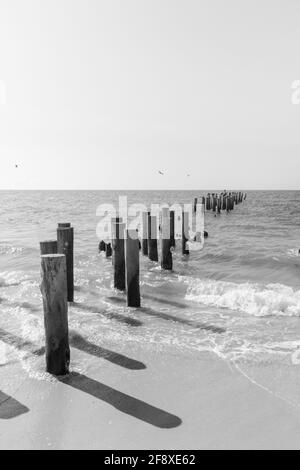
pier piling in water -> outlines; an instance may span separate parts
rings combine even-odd
[[[197,210],[198,198],[195,198],[194,201],[194,212],[195,214]]]
[[[211,210],[211,200],[210,193],[208,193],[206,199],[206,210],[209,211]]]
[[[161,233],[161,265],[162,269],[167,270],[173,270],[173,263],[172,254],[170,250],[171,246],[170,233],[171,224],[170,223],[170,213],[168,208],[162,208]]]
[[[117,289],[122,291],[125,290],[125,242],[124,238],[125,232],[125,224],[120,221],[120,217],[112,220],[112,241],[113,255],[114,277],[114,287]]]
[[[67,271],[66,256],[61,254],[49,254],[41,256],[41,264],[42,280],[41,289],[43,298],[44,318],[46,342],[46,371],[51,374],[56,375],[66,375],[69,371],[70,355],[68,325],[68,309],[67,286]]]
[[[190,252],[189,251],[187,248],[187,244],[188,238],[187,236],[189,232],[189,213],[183,211],[182,214],[182,254],[185,255],[189,255]]]
[[[48,240],[50,241],[46,241],[40,242],[40,254],[42,255],[53,254],[57,254],[58,252],[58,245],[57,240]]]
[[[105,252],[106,250],[106,243],[102,240],[99,244],[99,252]]]
[[[148,215],[148,255],[150,260],[153,261],[157,262],[158,260],[158,255],[157,234],[157,216],[152,216],[149,212]]]
[[[141,306],[140,292],[139,271],[139,242],[136,230],[126,230],[125,250],[126,280],[127,304],[128,307],[135,307],[137,308]]]
[[[170,211],[170,246],[171,248],[175,248],[176,244],[175,235],[175,211]]]
[[[143,212],[142,215],[142,253],[144,256],[148,256],[148,214],[147,212]]]
[[[108,258],[112,257],[112,248],[111,243],[107,243],[105,247],[105,250],[106,258]]]
[[[74,229],[70,225],[72,224],[59,224],[57,231],[57,236],[58,254],[64,254],[66,258],[67,278],[68,299],[69,303],[74,301]]]

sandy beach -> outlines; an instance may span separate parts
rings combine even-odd
[[[93,192],[75,193],[21,193],[17,195],[13,192],[2,195],[15,217],[8,222],[2,214],[5,239],[1,244],[0,299],[1,312],[0,337],[0,449],[101,449],[105,450],[160,449],[299,449],[300,420],[299,391],[299,365],[292,360],[299,352],[299,323],[300,301],[298,286],[299,255],[295,249],[300,231],[290,225],[288,238],[284,238],[285,228],[281,232],[269,213],[275,194],[255,192],[249,196],[254,203],[237,206],[233,213],[206,217],[206,228],[209,234],[204,249],[183,257],[179,240],[173,253],[174,271],[163,271],[158,263],[140,254],[141,308],[127,308],[126,294],[114,289],[112,260],[98,251],[93,209],[86,215],[86,207],[96,208],[98,201],[115,200],[119,193]],[[41,290],[39,241],[53,235],[56,220],[72,220],[75,228],[75,302],[68,305],[72,373],[61,380],[45,373],[45,333]],[[300,193],[282,193],[282,218],[287,223],[291,218],[283,209],[289,204],[291,212],[298,207]],[[139,198],[149,204],[150,198],[175,201],[178,194],[165,192],[152,194],[142,193],[130,195],[133,201]],[[21,216],[25,200],[32,217],[24,222]],[[195,193],[181,192],[180,201],[192,201]],[[254,204],[264,196],[265,210],[260,213]],[[256,221],[273,236],[262,238]],[[49,217],[39,224],[39,214],[48,212]],[[57,210],[58,201],[63,210],[63,217]]]
[[[53,380],[43,381],[31,378],[18,364],[0,368],[2,391],[7,397],[1,395],[0,418],[0,449],[9,449],[156,449],[299,449],[300,419],[300,410],[292,406],[252,383],[226,362],[208,353],[201,353],[196,359],[190,354],[175,355],[165,349],[163,353],[155,353],[148,347],[135,348],[119,353],[145,365],[146,369],[130,370],[103,359],[96,359],[83,374],[72,373],[69,377],[61,381]],[[75,362],[82,353],[74,349],[72,353]],[[12,395],[14,400],[7,398]]]

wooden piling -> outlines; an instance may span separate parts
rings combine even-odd
[[[49,240],[51,241],[46,241],[40,242],[40,254],[42,255],[53,254],[57,254],[58,252],[58,247],[57,240]]]
[[[186,235],[188,234],[189,230],[189,213],[183,211],[182,214],[182,254],[187,255],[190,253],[186,246],[187,244],[188,239]]]
[[[206,199],[206,210],[209,211],[211,210],[211,198],[210,193],[208,193]]]
[[[171,246],[170,237],[170,213],[168,208],[162,208],[161,233],[161,265],[162,269],[167,270],[173,270],[173,263],[172,254],[170,250]]]
[[[148,256],[148,214],[147,212],[143,212],[142,217],[142,252],[144,256]]]
[[[198,198],[195,198],[194,201],[194,212],[195,214],[197,210]]]
[[[102,240],[99,244],[99,252],[105,252],[106,250],[106,243]]]
[[[44,318],[46,342],[46,371],[51,374],[58,375],[65,375],[69,373],[70,355],[68,325],[67,277],[67,267],[65,255],[59,254],[50,254],[41,256],[41,266],[42,280],[41,289],[43,298]]]
[[[108,258],[112,257],[112,248],[111,243],[107,243],[105,249],[106,258]]]
[[[133,307],[137,308],[141,306],[140,292],[139,271],[139,239],[138,241],[136,230],[126,230],[125,251],[126,278],[127,305],[129,307]]]
[[[215,194],[213,194],[213,201],[212,208],[213,212],[216,212],[217,208],[217,198]]]
[[[217,201],[217,210],[219,215],[221,212],[221,207],[222,209],[221,204],[221,197],[218,196]]]
[[[225,194],[223,195],[222,204],[222,209],[223,211],[227,209],[227,195]]]
[[[61,223],[57,230],[58,253],[66,255],[67,276],[68,298],[69,303],[74,301],[74,229],[71,227],[61,227]]]
[[[175,248],[176,244],[175,235],[175,211],[170,211],[170,247],[173,248],[171,247]]]
[[[158,254],[157,235],[157,217],[153,215],[152,217],[150,213],[148,213],[148,255],[150,260],[153,261],[158,261]]]
[[[58,228],[71,228],[71,223],[59,223],[58,226]]]
[[[124,239],[125,231],[125,224],[119,221],[121,219],[115,219],[112,223],[112,241],[113,255],[114,277],[114,287],[117,289],[122,291],[125,290],[125,243]]]

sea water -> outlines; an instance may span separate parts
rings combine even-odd
[[[114,291],[111,260],[98,253],[99,240],[96,233],[98,221],[97,208],[102,204],[114,204],[117,208],[119,196],[128,196],[128,203],[157,204],[190,203],[208,191],[23,191],[0,191],[0,367],[8,367],[11,362],[20,362],[26,373],[40,380],[51,380],[43,371],[43,364],[34,353],[44,346],[43,314],[40,287],[40,266],[39,241],[55,239],[57,222],[71,222],[75,229],[75,302],[69,309],[70,334],[76,344],[122,350],[125,354],[129,345],[138,345],[162,352],[167,348],[177,354],[189,354],[196,359],[204,351],[208,351],[238,370],[253,382],[296,406],[300,406],[300,255],[300,192],[296,191],[249,191],[245,202],[236,206],[234,212],[216,215],[210,212],[205,214],[205,229],[210,233],[202,251],[191,251],[190,256],[182,257],[179,240],[174,255],[174,272],[163,272],[158,265],[141,256],[141,288],[143,309],[127,309],[124,294]],[[90,359],[89,353],[77,356],[70,366],[75,370],[84,371]]]

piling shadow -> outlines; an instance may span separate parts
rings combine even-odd
[[[143,363],[135,360],[123,355],[91,343],[81,336],[71,332],[70,335],[70,345],[75,348],[97,357],[102,358],[116,365],[132,370],[143,370],[147,368]],[[35,344],[29,341],[25,341],[18,336],[0,329],[0,340],[14,347],[19,350],[24,350],[29,352],[34,355],[39,357],[45,355],[45,347],[38,348]]]
[[[150,300],[156,301],[163,304],[170,305],[174,307],[182,309],[186,309],[188,307],[186,304],[175,301],[173,301],[169,299],[163,299],[160,297],[150,296],[152,295],[147,294],[143,294],[143,298]]]
[[[165,411],[155,407],[101,383],[80,374],[73,373],[64,378],[60,378],[61,382],[90,395],[112,406],[121,412],[159,428],[168,429],[176,428],[182,424],[182,422],[180,418]]]
[[[0,391],[0,419],[8,420],[29,412],[29,409],[25,406],[12,397]]]
[[[142,322],[133,318],[128,317],[112,312],[107,312],[104,310],[98,308],[100,307],[96,307],[83,304],[75,302],[73,302],[72,305],[77,308],[87,312],[100,314],[105,316],[110,319],[115,320],[121,323],[124,323],[130,326],[137,327],[142,326]]]
[[[141,362],[135,360],[123,355],[101,347],[90,342],[78,334],[70,332],[70,344],[75,348],[97,357],[102,358],[116,365],[132,370],[141,370],[146,369],[146,366]]]
[[[16,335],[12,333],[10,333],[0,328],[0,340],[14,347],[19,350],[24,350],[30,352],[34,355],[39,356],[43,355],[45,352],[45,348],[36,349],[36,345],[33,343],[29,341],[27,341]]]
[[[140,309],[140,310],[145,313],[152,316],[165,320],[171,321],[183,324],[198,329],[199,329],[219,334],[227,332],[224,328],[204,323],[198,322],[196,322],[192,320],[183,319],[179,317],[164,313],[165,312],[158,312],[150,308],[146,308],[144,307]]]
[[[208,324],[185,319],[169,314],[162,312],[158,312],[150,308],[142,307],[138,310],[147,314],[164,320],[171,321],[179,323],[190,326],[190,327],[204,330],[219,334],[227,332],[224,328]],[[108,297],[112,302],[121,303],[125,302],[125,300],[120,298],[114,297]],[[167,300],[165,303],[169,303]]]

